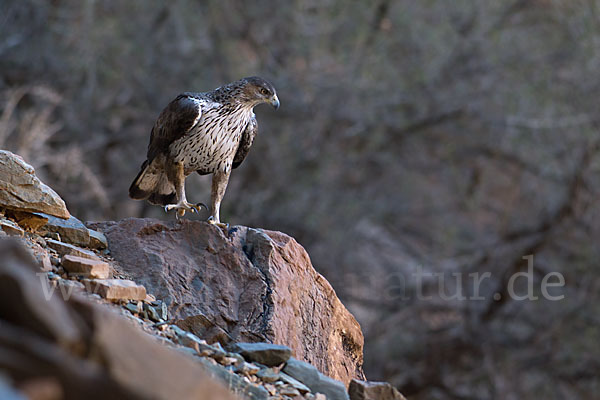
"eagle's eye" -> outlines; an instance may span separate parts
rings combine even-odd
[[[269,90],[265,88],[261,88],[260,92],[264,95],[267,96],[265,95],[269,95]]]

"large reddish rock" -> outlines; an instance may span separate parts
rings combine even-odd
[[[363,337],[359,324],[339,300],[330,284],[312,267],[308,254],[294,239],[282,233],[244,227],[234,227],[226,234],[219,228],[201,221],[164,221],[132,218],[116,222],[88,224],[91,228],[102,231],[107,236],[110,252],[124,273],[169,304],[169,315],[178,321],[178,325],[204,338],[218,340],[224,344],[232,341],[245,342],[263,341],[285,345],[291,348],[296,358],[313,364],[324,374],[348,384],[352,378],[363,379]]]

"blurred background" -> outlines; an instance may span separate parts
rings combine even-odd
[[[145,156],[150,130],[161,109],[181,91],[205,91],[245,76],[259,75],[273,82],[283,106],[276,112],[266,105],[256,108],[260,133],[245,163],[233,173],[220,216],[228,222],[287,232],[308,249],[316,269],[328,278],[345,304],[357,316],[365,335],[365,369],[368,379],[390,381],[411,399],[591,399],[600,389],[600,218],[600,141],[598,99],[600,88],[600,1],[592,0],[413,1],[409,0],[347,1],[338,0],[234,1],[1,0],[0,5],[0,147],[21,154],[66,201],[73,214],[84,221],[142,217],[175,218],[158,208],[128,199],[127,190]],[[512,274],[527,270],[527,255],[533,255],[533,288],[538,301],[510,301],[506,288]],[[566,285],[551,292],[565,299],[550,302],[540,295],[540,283],[548,272],[561,272]],[[210,178],[193,175],[186,182],[190,201],[209,201]],[[470,275],[490,273],[476,293]],[[439,274],[425,276],[420,289],[414,271]],[[463,300],[459,294],[480,296],[481,300]],[[519,294],[528,287],[522,278]]]

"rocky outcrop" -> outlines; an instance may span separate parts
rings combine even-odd
[[[305,250],[292,238],[282,233],[236,226],[225,233],[219,228],[203,222],[186,220],[166,222],[152,219],[128,219],[115,223],[95,223],[87,226],[104,233],[108,240],[111,256],[119,263],[115,268],[135,281],[142,284],[151,292],[168,304],[170,316],[183,328],[211,342],[268,342],[286,345],[292,349],[295,358],[311,363],[324,374],[348,384],[352,378],[363,379],[362,364],[363,337],[358,323],[342,304],[329,283],[315,271]]]
[[[237,398],[208,375],[203,368],[186,356],[164,346],[113,312],[73,295],[67,303],[58,294],[45,299],[41,281],[35,274],[37,267],[18,241],[0,240],[0,359],[0,371],[11,380],[18,390],[29,398],[58,399],[108,399],[112,398],[143,399],[182,399],[186,398],[232,400]]]
[[[19,156],[8,151],[0,150],[0,206],[6,209],[18,211],[33,212],[41,212],[58,217],[68,219],[70,215],[66,207],[64,202],[56,192],[42,182],[36,177],[34,168],[28,164]]]
[[[16,155],[0,151],[0,209],[0,398],[46,399],[111,398],[146,399],[223,399],[244,398],[254,400],[297,399],[318,400],[403,399],[389,384],[358,381],[362,376],[362,333],[357,322],[338,299],[329,283],[313,269],[307,254],[295,240],[282,233],[236,226],[227,232],[204,222],[137,219],[91,224],[107,234],[89,228],[68,213],[59,197],[36,178],[32,168]],[[62,204],[63,210],[51,210]]]

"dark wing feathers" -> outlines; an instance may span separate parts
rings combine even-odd
[[[186,94],[182,94],[168,104],[166,108],[160,114],[152,130],[150,142],[148,148],[147,158],[151,162],[159,153],[166,153],[170,144],[183,136],[199,121],[201,113],[201,108],[198,102]]]
[[[236,168],[243,162],[249,151],[257,134],[258,128],[257,120],[253,114],[243,133],[240,141],[239,146],[233,160],[232,168]]]

